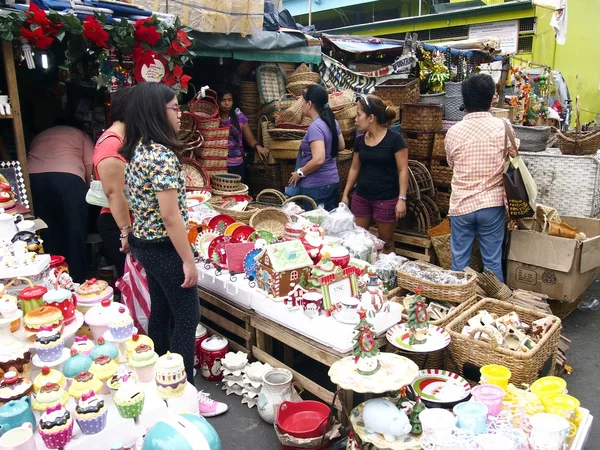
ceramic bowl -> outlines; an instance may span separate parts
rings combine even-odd
[[[262,386],[263,380],[263,375],[268,371],[272,369],[272,366],[257,361],[246,366],[245,374],[251,382],[256,383],[260,383]]]
[[[239,351],[235,353],[231,352],[227,353],[221,361],[222,366],[230,371],[237,371],[243,369],[247,365],[248,361],[248,355],[243,352]]]

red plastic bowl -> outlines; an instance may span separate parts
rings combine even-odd
[[[330,412],[330,407],[321,402],[315,401],[302,401],[300,402],[283,402],[280,406],[277,418],[277,425],[282,432],[298,438],[314,438],[322,436],[326,432],[326,428]]]

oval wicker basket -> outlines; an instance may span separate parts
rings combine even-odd
[[[284,194],[279,191],[275,189],[263,189],[260,193],[256,195],[255,201],[258,202],[270,204],[275,204],[276,201],[279,205],[283,205],[286,199]],[[272,199],[274,201],[268,201]]]
[[[281,209],[272,207],[268,207],[258,211],[250,217],[249,225],[253,227],[256,230],[262,230],[271,232],[275,238],[280,239],[284,236],[285,230],[285,225],[291,221],[290,216]]]
[[[216,196],[223,196],[221,197],[240,195],[244,195],[248,194],[249,188],[246,184],[242,183],[240,183],[240,188],[236,191],[222,191],[217,189],[213,189],[213,195]]]
[[[352,120],[356,118],[357,116],[357,107],[356,103],[338,111],[335,111],[334,114],[337,120],[352,119]]]
[[[295,83],[305,83],[306,85],[319,83],[321,79],[320,74],[313,72],[303,72],[301,73],[295,73],[291,75],[286,78],[286,83],[287,85]]]
[[[312,209],[316,209],[317,207],[317,203],[311,197],[304,195],[297,195],[289,198],[283,203],[284,205],[292,202],[296,203],[299,201],[305,201],[309,203],[311,205]]]
[[[429,161],[432,155],[433,147],[435,136],[434,132],[403,129],[402,132],[404,139],[407,145],[409,159],[417,159],[421,161]]]
[[[341,131],[344,132],[355,130],[356,126],[355,120],[353,119],[338,119],[338,121]]]
[[[211,129],[200,128],[198,129],[202,135],[205,141],[226,140],[228,139],[230,131],[230,127],[218,127],[216,128],[209,128]]]
[[[237,174],[230,173],[224,174],[215,175],[211,177],[211,184],[214,189],[220,191],[230,192],[239,191],[241,187],[241,176]]]
[[[209,173],[206,170],[198,161],[190,158],[183,158],[181,165],[185,180],[186,190],[211,189],[211,185]]]
[[[317,84],[317,82],[309,81],[294,81],[296,82],[288,83],[286,86],[287,90],[294,95],[299,96],[301,96],[306,88],[310,85],[313,84]]]

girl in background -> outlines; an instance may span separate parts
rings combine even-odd
[[[359,100],[356,124],[360,132],[364,133],[356,138],[352,163],[343,195],[342,201],[348,205],[350,193],[356,184],[356,189],[352,197],[351,208],[358,226],[368,229],[373,218],[376,222],[380,239],[385,242],[383,253],[390,253],[394,251],[394,231],[398,220],[406,215],[408,182],[408,153],[407,146],[401,134],[385,127],[395,118],[395,112],[378,97],[370,95]]]

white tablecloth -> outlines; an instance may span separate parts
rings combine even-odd
[[[158,421],[172,414],[179,414],[185,412],[198,414],[197,389],[188,382],[183,396],[167,401],[163,400],[157,395],[155,382],[142,384],[146,395],[142,413],[139,418],[139,422],[137,426],[133,419],[125,419],[120,416],[113,402],[113,394],[101,395],[108,407],[107,425],[103,431],[94,435],[84,435],[75,421],[73,432],[73,437],[70,443],[66,446],[64,450],[108,450],[113,443],[120,443],[126,446],[134,443],[151,427]],[[40,435],[36,430],[36,445],[39,450],[46,448]],[[74,418],[75,400],[71,398],[66,406]],[[35,412],[38,425],[41,413]]]
[[[242,274],[236,276],[237,280],[232,283],[229,273],[224,271],[218,277],[214,268],[206,270],[203,265],[198,265],[199,274],[198,285],[202,288],[222,296],[233,304],[248,309],[253,309],[256,313],[300,334],[342,353],[350,352],[354,346],[352,340],[355,325],[341,323],[332,317],[321,316],[311,319],[306,316],[301,309],[291,310],[282,302],[278,302],[267,296],[256,288],[252,288]],[[376,335],[381,335],[401,320],[401,306],[392,302],[390,313],[378,313],[374,324]]]

